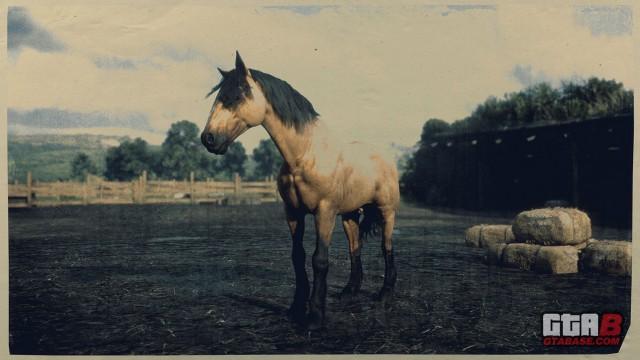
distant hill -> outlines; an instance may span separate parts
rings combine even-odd
[[[41,134],[31,135],[22,135],[8,134],[9,181],[13,182],[17,179],[20,183],[25,181],[27,172],[31,171],[34,180],[43,181],[67,180],[70,176],[72,159],[80,152],[86,153],[96,164],[100,173],[105,169],[104,160],[108,147],[117,146],[129,137],[80,134],[74,135]]]

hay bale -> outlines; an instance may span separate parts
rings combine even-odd
[[[523,242],[542,245],[574,245],[587,241],[591,236],[591,222],[587,214],[579,210],[570,208],[554,208],[552,209],[538,209],[521,212],[515,219],[513,225],[513,231],[516,238],[519,242]]]
[[[514,242],[515,240],[511,225],[485,225],[481,227],[479,242],[481,247],[485,248],[492,244],[496,244],[500,243],[504,244]]]
[[[469,228],[465,231],[465,243],[467,246],[476,247],[480,247],[480,231],[483,225],[476,225]]]
[[[502,262],[502,256],[504,249],[507,245],[502,243],[491,243],[486,248],[486,261],[488,265],[500,265]]]
[[[596,242],[597,240],[590,238],[592,239],[588,239],[586,242],[578,243],[580,244],[571,245],[579,251],[581,251],[593,242]]]
[[[580,259],[580,270],[585,271],[599,272],[603,273],[627,276],[631,276],[632,254],[632,246],[631,242],[623,241],[593,241],[581,252]]]
[[[534,268],[536,272],[556,274],[562,274],[577,273],[578,269],[579,251],[573,246],[542,246],[537,253],[535,260]]]
[[[536,256],[541,247],[540,245],[520,243],[512,243],[506,245],[502,253],[502,265],[526,270],[532,270],[535,264]]]
[[[515,237],[512,232],[511,225],[490,225],[482,224],[480,225],[476,225],[466,230],[465,235],[465,243],[469,246],[486,248],[489,244],[500,243],[509,243],[515,241]]]

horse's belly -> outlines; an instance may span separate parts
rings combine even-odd
[[[339,206],[339,212],[344,213],[353,211],[363,206],[365,204],[372,203],[375,193],[375,183],[369,179],[361,178],[354,181],[347,182],[343,187],[340,201],[338,202]]]

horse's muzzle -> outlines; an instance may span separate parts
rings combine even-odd
[[[225,146],[224,137],[214,138],[213,134],[204,131],[201,135],[201,142],[209,152],[220,155],[226,153],[227,147]],[[221,140],[218,145],[216,144],[216,140]]]

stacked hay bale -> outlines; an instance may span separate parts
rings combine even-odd
[[[465,242],[468,246],[486,248],[491,244],[508,243],[515,241],[515,239],[511,225],[490,225],[482,224],[473,226],[466,231],[465,236]]]
[[[586,242],[591,236],[591,221],[587,214],[577,209],[565,208],[548,208],[546,209],[538,209],[522,212],[516,216],[513,225],[513,230],[516,237],[523,242],[533,244],[553,246],[577,245]]]
[[[588,272],[598,272],[626,276],[631,276],[631,271],[632,251],[631,242],[623,241],[609,241],[592,241],[582,250],[581,254],[580,265],[581,271]]]
[[[570,208],[547,208],[527,211],[518,214],[509,230],[505,230],[505,225],[488,232],[490,240],[482,240],[487,225],[481,225],[468,229],[465,238],[466,244],[487,248],[486,259],[489,264],[511,267],[543,273],[560,274],[575,273],[579,271],[592,271],[623,275],[630,275],[631,263],[631,243],[620,241],[597,241],[592,239],[591,221],[587,214],[579,210]],[[500,236],[498,229],[502,229],[504,233]]]
[[[503,256],[504,265],[545,273],[562,274],[578,272],[579,251],[575,246],[580,246],[591,238],[591,222],[587,214],[576,209],[566,208],[548,208],[546,209],[538,209],[522,212],[516,216],[513,225],[514,235],[521,243],[518,248],[510,249],[505,249]]]

